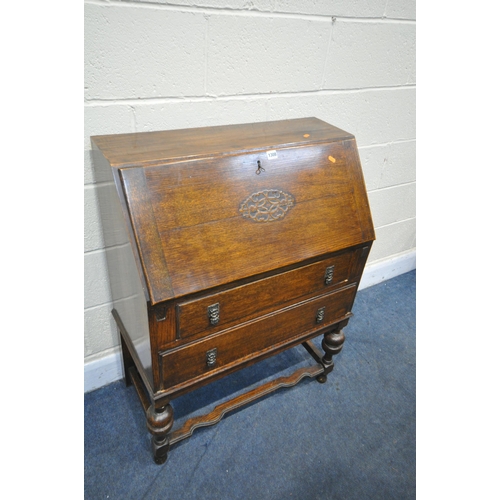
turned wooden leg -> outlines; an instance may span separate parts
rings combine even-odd
[[[153,405],[149,407],[146,413],[147,419],[147,426],[149,431],[152,435],[152,448],[154,460],[157,464],[161,464],[166,461],[169,449],[169,438],[168,434],[173,425],[173,410],[170,404],[169,404],[159,409],[155,409]]]
[[[316,380],[321,383],[325,383],[327,380],[327,374],[333,370],[334,365],[332,357],[339,353],[342,349],[345,337],[341,328],[346,325],[341,323],[336,325],[335,329],[325,334],[322,343],[322,347],[325,353],[322,359],[322,363],[325,369],[324,373],[318,376]]]

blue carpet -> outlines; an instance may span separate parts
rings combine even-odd
[[[292,388],[280,390],[263,399],[227,415],[218,425],[196,430],[192,437],[173,446],[166,464],[157,465],[153,462],[144,414],[134,389],[120,381],[85,395],[85,499],[239,500],[298,499],[303,500],[326,499],[414,499],[416,494],[415,440],[416,428],[416,356],[415,333],[416,272],[412,271],[359,292],[353,310],[354,316],[344,331],[346,338],[343,350],[334,358],[335,368],[324,385],[307,378]],[[173,401],[177,426],[184,419],[205,410],[263,380],[286,374],[312,358],[299,346]]]

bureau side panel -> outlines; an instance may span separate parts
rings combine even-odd
[[[141,364],[138,368],[152,387],[152,365],[147,306],[145,291],[136,264],[133,247],[130,238],[129,229],[120,198],[120,186],[116,185],[117,179],[115,178],[115,186],[108,186],[104,189],[98,189],[98,199],[100,215],[102,225],[109,282],[113,302],[113,306],[121,321],[124,329],[121,333],[129,338],[133,357]],[[93,161],[96,169],[112,169],[99,150],[93,149]],[[117,245],[117,239],[124,242]]]

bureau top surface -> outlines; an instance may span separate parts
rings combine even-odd
[[[112,166],[165,163],[173,161],[218,155],[228,155],[246,151],[269,149],[276,147],[307,145],[317,143],[337,141],[352,138],[352,135],[316,118],[297,119],[233,125],[150,132],[95,136],[90,138]]]

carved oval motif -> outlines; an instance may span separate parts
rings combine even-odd
[[[293,196],[283,191],[276,189],[270,189],[257,192],[249,196],[241,205],[239,210],[243,216],[257,222],[272,222],[283,218],[295,202]]]

